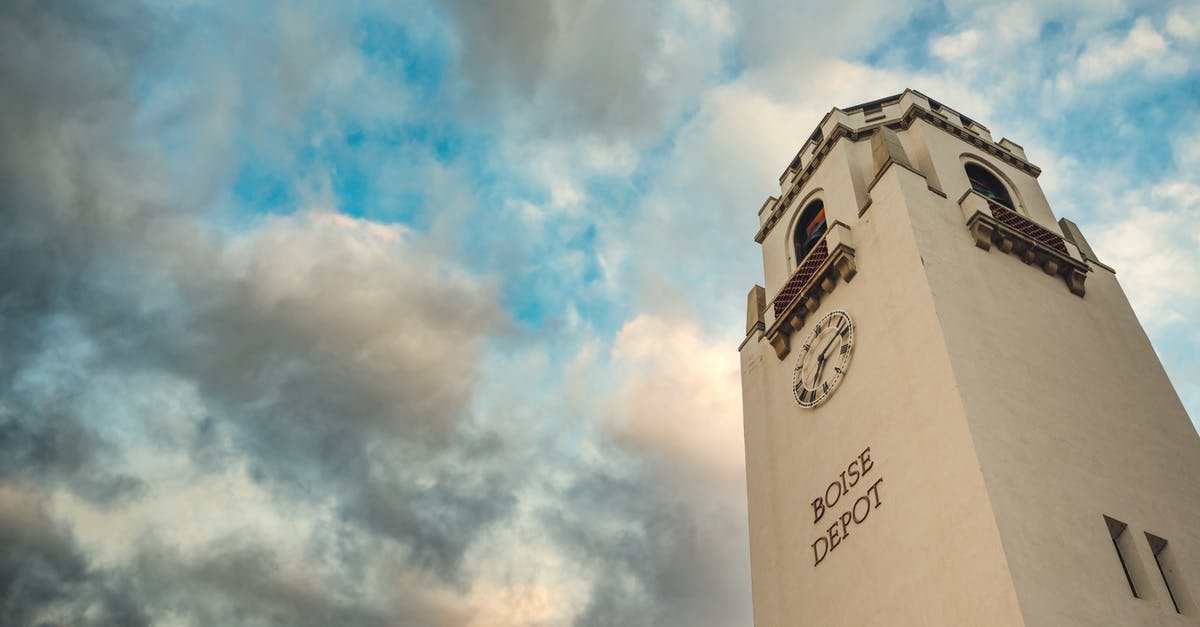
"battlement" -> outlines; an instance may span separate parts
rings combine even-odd
[[[922,119],[1028,172],[1036,178],[1041,170],[1029,162],[1023,148],[1005,137],[996,142],[987,127],[916,90],[906,89],[903,93],[841,109],[835,107],[826,114],[779,177],[780,195],[769,197],[758,211],[761,229],[756,238],[759,242],[781,213],[787,209],[805,183],[839,139],[846,137],[856,141],[870,137],[880,126],[899,130],[906,129],[915,119]]]
[[[899,123],[911,107],[917,107],[926,112],[940,117],[953,126],[968,131],[1026,160],[1023,148],[1005,137],[995,143],[986,126],[915,90],[907,89],[902,93],[849,107],[843,109],[835,107],[823,118],[780,176],[781,191],[786,191],[786,186],[795,180],[796,175],[810,165],[826,139],[834,137],[836,126],[840,124],[857,133],[871,130],[878,126]]]

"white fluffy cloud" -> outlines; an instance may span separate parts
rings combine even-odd
[[[984,38],[977,29],[968,29],[955,34],[937,38],[930,43],[930,51],[935,55],[947,61],[955,61],[971,57],[976,53]]]
[[[733,503],[744,502],[744,456],[742,447],[740,382],[736,352],[723,343],[705,342],[694,325],[652,315],[639,315],[629,321],[617,335],[612,348],[612,366],[622,377],[620,387],[610,401],[607,426],[620,442],[662,465],[664,473],[678,473],[677,480],[686,489],[717,490]]]
[[[1147,325],[1156,331],[1172,324],[1194,320],[1200,313],[1200,295],[1195,291],[1200,283],[1200,187],[1189,183],[1173,182],[1152,189],[1148,204],[1140,202],[1131,206],[1129,216],[1102,229],[1096,236],[1095,248],[1105,260],[1118,269],[1121,282],[1136,310]]]
[[[1146,75],[1179,75],[1188,69],[1189,63],[1187,56],[1172,47],[1170,43],[1155,27],[1147,17],[1136,20],[1123,37],[1101,35],[1088,43],[1073,67],[1058,75],[1057,84],[1061,92],[1071,93],[1090,84],[1106,81],[1136,70]]]
[[[1173,9],[1168,16],[1165,26],[1166,32],[1176,39],[1191,43],[1200,38],[1200,10],[1193,6],[1189,9]]]

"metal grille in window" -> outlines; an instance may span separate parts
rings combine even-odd
[[[773,301],[775,315],[779,316],[799,293],[812,281],[817,272],[828,256],[828,250],[825,240],[821,240],[809,253],[799,267]]]
[[[989,200],[989,206],[992,214],[1000,223],[1029,237],[1036,241],[1065,255],[1069,255],[1062,237],[1005,207],[998,203]]]

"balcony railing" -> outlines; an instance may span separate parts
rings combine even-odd
[[[1034,240],[1059,252],[1065,256],[1070,256],[1063,237],[1045,228],[1029,219],[1002,205],[989,199],[988,204],[991,212],[998,222]]]
[[[823,238],[807,255],[790,279],[776,296],[773,302],[775,316],[779,317],[816,277],[817,272],[828,257],[828,246]]]
[[[828,229],[823,238],[808,252],[795,271],[770,302],[774,319],[767,320],[766,339],[771,343],[780,359],[784,358],[790,350],[790,335],[801,327],[808,314],[816,310],[823,295],[832,291],[838,283],[851,281],[857,272],[850,228],[842,222],[834,220],[828,224]]]
[[[1084,285],[1089,268],[1082,258],[1068,246],[1063,236],[973,190],[968,190],[958,201],[967,225],[977,247],[983,250],[991,250],[994,245],[1001,251],[1018,257],[1027,264],[1040,266],[1046,274],[1059,276],[1063,278],[1071,292],[1079,296],[1085,296]]]

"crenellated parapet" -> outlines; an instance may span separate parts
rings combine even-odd
[[[909,89],[898,95],[844,109],[834,108],[822,120],[800,149],[779,178],[781,190],[779,197],[769,197],[759,209],[760,227],[754,238],[760,244],[780,222],[786,212],[800,197],[804,187],[839,140],[845,138],[855,142],[869,139],[882,129],[905,130],[919,119],[959,138],[978,149],[1035,177],[1040,174],[1040,169],[1029,162],[1022,147],[1006,138],[995,141],[985,126],[914,90]]]

